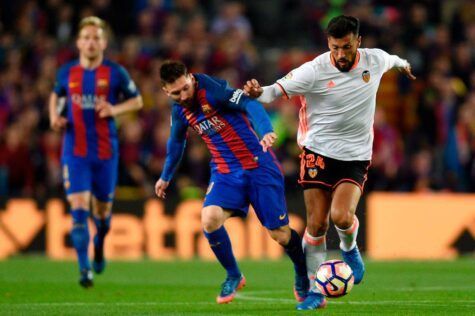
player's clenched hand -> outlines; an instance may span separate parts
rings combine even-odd
[[[68,122],[66,118],[63,117],[58,115],[58,116],[51,117],[50,122],[50,127],[55,131],[59,131],[66,127],[67,123]]]
[[[263,93],[263,89],[260,85],[258,81],[256,79],[252,79],[248,81],[247,81],[243,88],[245,94],[252,98],[257,98]]]
[[[277,137],[276,133],[272,132],[265,134],[264,136],[260,142],[264,152],[267,152],[267,149],[271,147],[273,147],[272,146],[277,138]]]
[[[399,71],[406,75],[406,76],[412,80],[415,80],[416,78],[412,73],[411,67],[409,64],[408,66],[401,68],[399,68]]]
[[[166,195],[165,191],[167,188],[169,184],[169,182],[164,180],[160,178],[156,183],[155,186],[155,192],[159,198],[165,199]]]
[[[113,106],[108,102],[104,100],[99,100],[96,105],[95,108],[96,112],[98,112],[99,117],[103,118],[107,117],[111,117],[115,115],[114,106]]]

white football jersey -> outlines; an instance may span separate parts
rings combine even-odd
[[[328,157],[344,161],[361,160],[370,160],[372,155],[373,131],[373,124],[377,91],[383,74],[393,67],[405,67],[409,65],[406,61],[395,55],[391,55],[380,49],[358,49],[356,60],[350,72],[342,72],[336,68],[329,52],[323,54],[295,69],[277,82],[287,97],[300,95],[302,104],[299,115],[300,120],[298,134],[298,144]]]

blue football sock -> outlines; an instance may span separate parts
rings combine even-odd
[[[73,219],[73,228],[71,232],[71,240],[74,247],[77,253],[79,266],[80,270],[86,269],[90,270],[90,264],[88,256],[89,235],[88,224],[89,211],[82,209],[75,209],[70,211]]]
[[[235,258],[232,250],[232,246],[229,237],[225,228],[222,226],[217,230],[210,233],[205,231],[204,234],[208,241],[212,250],[220,263],[226,270],[229,277],[240,277],[241,273],[239,269]]]
[[[307,276],[307,272],[305,255],[303,251],[301,238],[295,230],[291,229],[291,237],[287,245],[284,247],[285,251],[292,261],[293,262],[295,271],[297,275],[302,276]]]
[[[111,214],[109,214],[106,218],[102,219],[102,218],[93,217],[97,232],[94,238],[94,244],[95,248],[97,248],[101,250],[103,249],[104,241],[105,237],[109,231],[110,230]]]

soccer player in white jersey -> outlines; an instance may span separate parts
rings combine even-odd
[[[398,69],[411,79],[415,79],[411,72],[411,64],[395,55],[391,55],[380,49],[360,49],[359,22],[357,18],[343,15],[334,18],[328,23],[327,34],[329,51],[298,67],[272,85],[263,87],[254,79],[248,81],[244,87],[246,93],[264,103],[268,103],[281,96],[288,97],[296,95],[301,97],[300,121],[297,141],[302,148],[299,183],[303,186],[307,217],[307,226],[303,240],[309,277],[313,281],[315,271],[326,258],[326,235],[331,217],[341,241],[340,245],[343,259],[353,270],[356,284],[361,282],[365,270],[363,261],[356,243],[359,223],[355,211],[364,187],[372,154],[373,134],[372,129],[374,118],[376,95],[383,74],[394,67]],[[296,306],[300,310],[316,309],[326,306],[326,299],[313,284],[304,302]]]

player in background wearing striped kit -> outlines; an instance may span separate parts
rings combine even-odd
[[[299,183],[303,186],[307,217],[307,226],[303,240],[303,246],[306,257],[311,288],[305,301],[296,306],[298,310],[305,310],[321,308],[327,304],[325,298],[314,285],[314,274],[319,266],[326,258],[326,242],[325,238],[331,218],[340,238],[340,246],[343,259],[352,268],[356,284],[361,282],[365,269],[356,241],[359,223],[355,211],[363,190],[372,154],[373,133],[372,129],[374,118],[376,94],[383,74],[394,67],[412,79],[416,79],[411,72],[411,64],[395,55],[391,55],[380,49],[360,49],[361,37],[359,33],[359,22],[357,18],[343,15],[334,18],[328,23],[327,34],[329,51],[295,69],[272,85],[263,87],[254,79],[248,81],[244,87],[246,94],[264,103],[269,103],[281,96],[288,97],[297,95],[301,97],[300,121],[297,141],[302,148]]]
[[[246,281],[237,264],[228,234],[223,224],[231,216],[246,217],[250,203],[263,226],[267,229],[271,237],[279,243],[293,262],[295,272],[294,295],[299,302],[304,300],[309,287],[304,253],[301,244],[301,239],[297,232],[290,228],[285,199],[284,180],[281,167],[270,147],[276,139],[269,117],[260,103],[245,96],[242,90],[231,89],[226,81],[203,74],[189,73],[183,63],[176,61],[167,61],[161,66],[160,73],[164,91],[174,102],[172,108],[170,137],[167,143],[167,153],[163,171],[155,186],[156,194],[161,198],[165,198],[165,192],[182,157],[186,144],[187,127],[197,132],[206,144],[212,156],[210,163],[211,176],[201,215],[203,230],[212,250],[220,263],[227,272],[227,276],[216,299],[219,304],[232,302],[238,289],[243,287]]]
[[[53,130],[58,131],[65,129],[62,154],[63,181],[73,220],[73,227],[71,233],[71,241],[77,253],[80,273],[80,285],[87,288],[93,285],[93,276],[88,256],[89,236],[88,220],[92,203],[92,216],[97,232],[94,238],[94,258],[92,266],[97,274],[103,272],[105,265],[103,249],[105,237],[110,227],[112,205],[118,170],[118,137],[114,117],[123,113],[139,110],[142,106],[142,100],[135,85],[124,68],[113,62],[104,59],[104,51],[107,45],[107,27],[104,21],[96,17],[86,17],[80,23],[76,45],[79,51],[79,58],[61,67],[58,71],[54,89],[50,96],[49,107],[50,126]],[[62,116],[58,108],[59,100],[65,97],[66,117]]]

